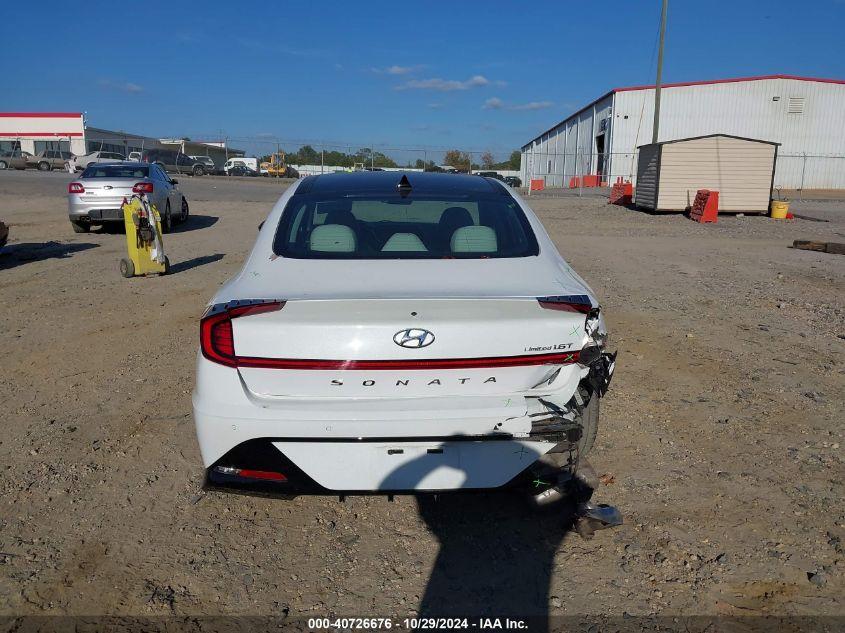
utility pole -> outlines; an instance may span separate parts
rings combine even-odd
[[[662,7],[659,40],[659,44],[655,90],[654,117],[653,128],[652,143],[658,143],[661,87],[665,35],[667,15],[668,0],[662,0]]]

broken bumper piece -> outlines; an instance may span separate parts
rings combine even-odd
[[[618,352],[602,352],[601,356],[596,362],[591,365],[589,374],[587,378],[592,388],[593,392],[598,394],[600,397],[605,395],[609,387],[615,368],[616,359]]]
[[[622,525],[623,521],[622,515],[616,507],[605,504],[599,504],[587,501],[578,505],[577,511],[576,530],[582,538],[588,539],[591,538],[595,531],[606,529]]]

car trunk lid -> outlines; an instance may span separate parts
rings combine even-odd
[[[133,192],[133,187],[139,182],[146,181],[142,178],[137,179],[85,179],[78,181],[83,184],[85,191],[80,197],[81,202],[91,202],[107,204],[110,206],[119,207],[122,203],[123,199],[131,196]]]
[[[256,395],[272,397],[354,398],[394,398],[432,396],[498,396],[526,391],[545,381],[560,365],[573,364],[586,339],[583,313],[544,309],[536,298],[418,299],[310,300],[288,301],[281,310],[243,316],[231,320],[238,370],[246,387]]]

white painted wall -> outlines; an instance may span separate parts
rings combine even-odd
[[[22,150],[35,153],[35,141],[70,141],[70,152],[77,153],[77,149],[84,152],[84,132],[83,115],[79,113],[0,113],[0,141],[19,141]]]
[[[790,188],[806,188],[845,188],[845,84],[841,83],[779,78],[669,87],[661,91],[660,141],[720,133],[782,143],[778,151],[775,185]],[[621,90],[609,95],[568,119],[549,132],[525,146],[522,153],[522,177],[526,182],[530,175],[546,179],[546,186],[567,186],[569,177],[576,173],[595,173],[594,137],[602,118],[610,116],[606,138],[609,164],[605,172],[613,180],[620,175],[635,180],[637,147],[652,142],[654,88]],[[579,165],[575,165],[574,156],[557,156],[549,171],[549,154],[576,154],[576,146],[585,153]],[[796,99],[802,99],[802,112],[789,112],[790,104],[796,105]]]
[[[523,149],[520,177],[526,185],[531,178],[545,180],[546,187],[557,187],[568,186],[569,178],[577,174],[593,174],[597,166],[596,137],[601,131],[601,122],[609,117],[612,110],[613,96],[609,95],[590,107],[574,115],[552,130],[546,133]],[[605,131],[605,151],[609,150],[609,131]]]
[[[804,176],[804,188],[845,188],[845,158],[834,158],[830,156],[845,156],[845,84],[828,83],[787,79],[761,80],[667,88],[661,91],[661,116],[658,141],[671,140],[717,133],[729,134],[780,143],[774,185],[789,188],[800,188],[804,158],[795,156],[803,153],[826,158],[807,158]],[[650,143],[653,114],[654,89],[616,92],[613,120],[613,152],[633,155],[638,145]],[[790,98],[803,98],[803,113],[789,113]],[[636,162],[626,170],[636,174]]]

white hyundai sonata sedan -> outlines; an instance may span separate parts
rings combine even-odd
[[[599,304],[590,288],[561,256],[536,216],[514,191],[497,180],[476,176],[426,173],[368,172],[306,177],[288,189],[271,211],[241,272],[218,291],[202,318],[193,411],[209,488],[274,495],[427,492],[524,486],[533,496],[559,491],[577,474],[578,460],[591,448],[598,428],[599,402],[611,379],[616,355],[606,352],[607,333]]]

